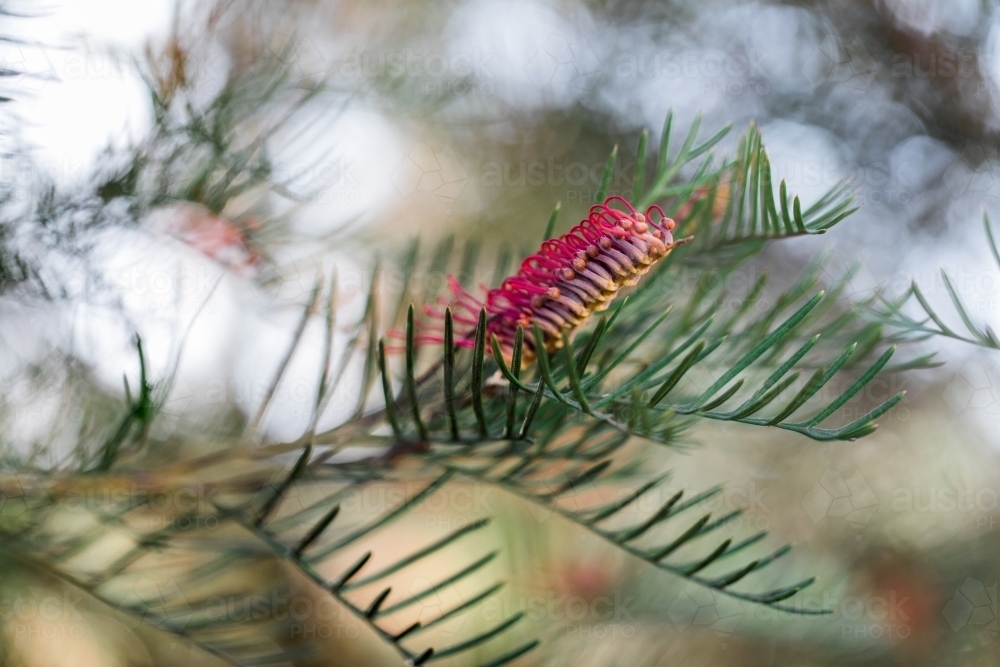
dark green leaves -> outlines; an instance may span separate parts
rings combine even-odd
[[[335,479],[313,464],[307,473],[307,455],[303,453],[258,515],[224,507],[220,509],[227,518],[251,532],[356,616],[366,622],[406,660],[416,664],[461,654],[483,646],[515,624],[524,615],[515,612],[491,628],[457,640],[453,644],[441,647],[419,647],[424,631],[450,618],[469,613],[501,588],[496,584],[455,608],[445,611],[436,619],[410,622],[402,631],[389,632],[384,619],[419,615],[422,601],[479,573],[494,560],[498,552],[492,551],[426,585],[416,588],[408,587],[397,593],[393,583],[413,567],[419,567],[457,542],[487,527],[490,521],[482,519],[461,527],[421,547],[408,550],[375,571],[365,572],[373,553],[368,551],[330,579],[319,573],[342,552],[355,549],[361,541],[407,514],[447,483],[457,471],[448,469],[395,507],[388,509],[378,518],[359,527],[337,528],[336,519],[341,515],[343,493],[361,490],[363,484],[352,483],[337,493],[326,490]],[[328,495],[318,503],[331,505],[318,519],[314,518],[318,504],[302,508],[299,499],[311,489]],[[493,664],[502,664],[537,644],[533,641],[493,659]]]
[[[855,211],[858,207],[852,206],[853,197],[846,196],[847,183],[836,186],[803,212],[799,196],[794,196],[790,202],[785,181],[779,184],[777,203],[774,196],[770,163],[764,148],[760,131],[753,126],[739,144],[735,162],[723,176],[723,183],[727,184],[729,204],[715,232],[715,241],[730,243],[753,238],[772,238],[808,234],[822,234]]]
[[[695,243],[685,253],[696,253],[720,246],[801,235],[822,234],[855,211],[846,183],[837,185],[805,211],[798,196],[790,198],[783,180],[775,194],[769,159],[764,148],[760,131],[753,125],[739,141],[734,159],[714,166],[711,154],[695,168],[692,163],[715,147],[730,131],[728,126],[701,143],[696,142],[702,118],[696,117],[676,156],[669,157],[673,119],[672,113],[667,116],[663,132],[653,181],[648,191],[643,192],[646,142],[647,132],[640,136],[633,201],[637,207],[643,208],[655,203],[663,205],[668,215],[678,214],[681,226],[677,236],[694,235]],[[680,174],[690,165],[694,170],[693,174],[681,179]]]
[[[668,476],[661,476],[643,484],[622,499],[582,509],[578,507],[583,498],[593,497],[597,485],[614,478],[615,472],[611,457],[582,463],[567,470],[558,455],[558,436],[546,436],[539,439],[535,448],[525,452],[506,474],[493,474],[476,467],[456,463],[451,465],[456,471],[486,483],[498,485],[519,496],[550,509],[655,567],[732,597],[802,613],[818,613],[777,604],[811,584],[812,579],[760,593],[737,590],[732,587],[749,575],[770,565],[791,551],[787,546],[738,566],[724,566],[724,561],[752,548],[766,538],[766,533],[759,533],[738,542],[726,539],[706,549],[705,537],[730,525],[740,514],[739,509],[714,518],[709,512],[691,521],[690,514],[722,492],[719,486],[685,500],[683,491],[661,493],[662,487]],[[588,454],[606,449],[599,444],[615,431],[607,426],[597,426],[577,452],[586,460]],[[656,497],[661,498],[656,508],[644,518],[632,519]],[[624,441],[613,440],[609,457]]]
[[[754,365],[762,358],[779,354],[791,337],[824,298],[820,292],[802,305],[770,332],[762,331],[743,353],[728,364],[719,377],[696,396],[671,398],[684,378],[703,365],[722,342],[689,339],[675,347],[663,346],[660,359],[646,359],[632,375],[620,373],[629,363],[642,342],[667,318],[665,313],[643,331],[605,367],[579,375],[580,357],[572,357],[572,347],[568,345],[562,350],[563,363],[555,368],[547,354],[539,354],[539,383],[534,387],[513,376],[494,345],[494,357],[504,376],[519,389],[529,391],[542,387],[545,396],[582,413],[589,414],[627,432],[657,439],[654,429],[623,425],[614,418],[615,411],[626,407],[640,416],[632,422],[639,424],[655,424],[676,415],[686,415],[760,426],[776,426],[801,433],[817,440],[852,439],[871,431],[874,420],[902,399],[899,394],[875,406],[865,417],[838,428],[823,428],[819,425],[830,417],[874,378],[892,355],[894,349],[889,349],[843,393],[804,422],[790,422],[786,419],[814,397],[850,359],[854,345],[798,391],[793,391],[799,376],[794,370],[818,342],[819,336],[812,336],[757,384],[751,386],[754,391],[732,410],[718,409],[735,395],[750,378],[736,379],[741,373],[755,374]],[[603,380],[614,372],[619,372],[617,386],[611,391],[602,391]],[[755,416],[776,401],[781,406],[776,414],[768,417]],[[664,374],[657,373],[686,350],[683,358]],[[779,401],[787,392],[792,392],[790,400]],[[541,333],[536,331],[536,344],[541,344]],[[591,406],[601,406],[606,411],[595,411]]]
[[[671,317],[669,307],[639,330],[610,338],[604,333],[613,328],[604,320],[599,321],[580,352],[567,340],[553,355],[545,351],[545,336],[536,324],[532,330],[536,364],[523,369],[523,332],[517,335],[510,358],[517,370],[508,365],[497,338],[490,337],[492,374],[485,357],[487,321],[484,310],[472,335],[473,350],[456,357],[447,318],[445,326],[446,348],[442,394],[437,398],[416,386],[411,361],[407,366],[407,401],[413,416],[413,430],[407,433],[399,422],[389,373],[382,373],[386,393],[386,417],[398,438],[434,442],[454,442],[463,439],[459,423],[473,427],[480,442],[498,434],[505,439],[530,437],[531,431],[514,432],[520,414],[522,423],[530,424],[538,409],[546,406],[547,424],[558,415],[595,418],[623,432],[670,444],[664,437],[678,419],[688,417],[737,422],[753,426],[772,426],[796,432],[817,440],[855,439],[873,430],[875,420],[902,399],[900,394],[872,406],[866,415],[847,424],[831,427],[826,424],[876,376],[894,352],[890,347],[844,391],[832,401],[814,407],[812,415],[792,422],[791,417],[806,408],[855,355],[856,345],[847,346],[819,374],[811,368],[806,380],[800,379],[819,342],[820,336],[800,337],[799,330],[822,315],[827,308],[823,291],[800,304],[775,325],[768,327],[768,322],[794,302],[779,298],[775,311],[749,324],[747,330],[729,340],[712,331],[709,318],[678,344],[670,339],[688,325]],[[469,377],[468,393],[455,397],[456,372]],[[412,340],[408,336],[407,359],[412,359]],[[520,399],[524,394],[534,397],[528,406]],[[613,343],[602,352],[602,340]],[[414,404],[421,399],[425,402],[419,411]],[[428,377],[427,388],[438,381]],[[691,396],[690,387],[702,387]],[[739,396],[739,403],[726,408]],[[627,421],[618,417],[627,411]],[[702,384],[712,374],[713,381]]]
[[[617,158],[618,150],[618,146],[615,145],[607,161],[600,184],[595,197],[595,202],[599,203],[605,201]]]
[[[155,416],[156,408],[152,395],[153,388],[147,377],[146,362],[141,339],[137,337],[135,342],[140,366],[139,395],[133,399],[127,377],[124,380],[126,399],[126,414],[116,429],[100,448],[100,460],[96,467],[96,471],[109,471],[125,446],[134,451],[141,446],[149,426]]]

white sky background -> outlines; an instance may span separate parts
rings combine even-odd
[[[230,395],[246,413],[253,413],[289,344],[300,313],[303,292],[309,289],[319,267],[305,258],[299,263],[294,253],[311,254],[308,242],[286,250],[303,273],[277,295],[263,295],[248,282],[175,239],[156,231],[165,226],[155,222],[136,230],[111,229],[100,234],[91,266],[118,291],[123,311],[79,302],[46,314],[46,332],[38,338],[78,356],[94,369],[96,376],[109,391],[121,393],[123,371],[135,386],[138,370],[132,333],[141,333],[155,381],[172,365],[181,337],[184,343],[181,364],[167,408],[184,411],[221,404],[220,396]],[[123,149],[150,130],[151,111],[145,86],[128,66],[130,55],[139,52],[151,37],[157,42],[169,33],[174,3],[162,0],[74,0],[54,7],[42,17],[23,20],[24,30],[39,47],[32,44],[2,52],[9,62],[39,76],[19,78],[15,112],[25,121],[18,131],[40,167],[65,188],[87,177],[96,158],[110,146]],[[375,210],[391,185],[388,172],[402,159],[397,133],[378,115],[350,109],[331,122],[322,123],[309,136],[308,151],[299,147],[292,163],[278,165],[293,174],[304,163],[319,165],[320,177],[307,172],[301,189],[314,190],[327,175],[343,190],[345,178],[352,191],[340,198],[334,214],[329,204],[305,208],[296,224],[304,239]],[[276,395],[268,424],[271,437],[292,439],[300,434],[310,418],[309,407],[317,381],[323,337],[319,319],[310,326]],[[12,318],[0,333],[6,341],[21,339],[40,323],[36,312],[29,317]],[[21,428],[25,440],[43,437],[52,419],[31,419]],[[45,352],[45,345],[19,349],[23,361],[37,361]],[[333,258],[346,276],[363,271],[346,257]],[[342,406],[330,405],[328,422],[343,419]],[[347,322],[356,305],[349,301],[340,316]],[[28,390],[18,394],[25,403],[36,399]]]
[[[23,129],[24,139],[37,147],[39,160],[60,179],[76,177],[107,145],[123,146],[131,139],[138,139],[149,127],[150,106],[144,88],[136,75],[128,69],[128,51],[141,49],[150,37],[163,38],[169,30],[174,2],[167,0],[71,0],[56,4],[41,16],[20,20],[21,33],[43,48],[26,46],[9,56],[13,61],[20,55],[30,72],[38,72],[41,78],[26,77],[17,85],[30,93],[17,102],[27,123]],[[43,75],[53,73],[59,81],[52,81]],[[112,49],[121,51],[120,56],[107,53]]]
[[[487,49],[492,57],[474,76],[491,85],[494,98],[469,101],[465,111],[489,115],[489,104],[530,110],[590,104],[628,124],[658,128],[666,109],[673,107],[680,127],[700,109],[709,115],[704,127],[731,120],[740,126],[762,108],[756,94],[761,83],[774,90],[791,87],[803,93],[824,83],[824,34],[807,12],[792,8],[761,8],[751,3],[712,15],[713,30],[704,30],[684,43],[663,43],[643,26],[598,27],[582,2],[469,0],[456,8],[444,29],[445,51],[451,54]],[[787,164],[790,189],[812,199],[842,176],[859,176],[864,209],[823,239],[791,242],[809,257],[820,247],[832,247],[843,264],[860,257],[865,263],[857,290],[909,275],[934,280],[930,267],[946,266],[968,276],[994,271],[978,221],[983,198],[1000,223],[1000,188],[995,160],[978,173],[950,147],[926,138],[914,116],[867,79],[862,63],[852,61],[847,69],[857,75],[824,103],[844,105],[844,120],[874,133],[853,142],[839,140],[826,129],[796,121],[773,119],[763,127],[776,172]],[[15,85],[29,93],[14,104],[25,121],[21,135],[36,151],[38,161],[62,183],[72,183],[107,145],[123,147],[149,129],[149,105],[142,83],[122,64],[121,55],[168,33],[174,2],[162,0],[75,0],[55,5],[44,16],[23,20],[24,33],[47,48],[0,48],[0,58],[34,72],[54,74],[58,80],[25,78]],[[204,284],[223,281],[187,341],[179,391],[192,405],[222,377],[233,378],[240,407],[251,412],[261,382],[276,365],[295,320],[295,309],[262,304],[241,280],[179,243],[153,243],[144,232],[110,239],[116,251],[103,259],[119,278],[139,271],[168,273],[179,267],[202,278],[188,285],[176,282],[153,303],[133,293],[130,313],[145,324],[151,357],[162,369],[178,326],[176,314],[160,307],[179,293],[188,304],[207,297]],[[325,137],[331,155],[344,150],[350,159],[332,159],[326,170],[358,180],[353,207],[339,207],[344,219],[370,214],[395,193],[389,178],[413,142],[390,120],[363,109],[350,111],[330,127]],[[706,63],[735,46],[759,53],[772,47],[773,35],[793,35],[761,65],[761,80],[752,83],[737,73],[708,71],[677,77],[665,66],[648,75],[600,77],[601,72],[615,74],[617,49],[640,55],[700,54]],[[135,360],[127,329],[97,313],[80,311],[67,315],[77,352],[93,363],[108,386],[118,388],[123,367],[134,376]],[[962,34],[983,18],[973,0],[944,5],[926,0],[891,0],[881,6],[900,24],[930,34],[943,29]],[[922,195],[944,179],[957,191],[945,214],[969,234],[921,245],[896,243],[909,217],[919,215]],[[871,176],[851,166],[859,151],[885,142],[885,168]],[[320,202],[296,224],[304,239],[324,232],[332,208]],[[318,340],[295,361],[289,388],[311,383]],[[980,300],[973,284],[969,302],[978,317],[997,324],[1000,289]],[[274,437],[294,437],[306,418],[276,410],[271,423]],[[913,200],[893,207],[873,196],[904,189]],[[921,280],[933,302],[950,314],[946,293]],[[957,368],[968,362],[969,347],[954,347]],[[987,46],[986,58],[1000,62],[995,36]],[[326,150],[318,140],[300,160]],[[818,166],[818,183],[802,165]],[[382,162],[360,160],[376,154]]]

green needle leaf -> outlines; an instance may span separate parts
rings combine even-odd
[[[484,307],[480,312],[477,327],[475,333],[471,386],[473,401],[473,406],[479,428],[480,436],[485,439],[488,435],[483,403],[482,391],[484,367],[484,357],[487,315]]]
[[[411,407],[412,415],[419,439],[422,443],[427,440],[427,432],[420,415],[420,406],[418,398],[418,391],[415,373],[415,360],[416,354],[415,335],[414,308],[411,303],[407,312],[406,347],[405,359],[406,365],[406,373],[405,382],[407,397]]]
[[[506,418],[504,433],[504,439],[511,439],[514,434],[517,400],[518,382],[509,382]],[[510,373],[514,379],[518,379],[520,375],[523,343],[523,328],[519,325],[515,332]],[[499,351],[499,344],[495,335],[491,340],[495,357]],[[501,355],[500,362],[504,362]]]
[[[543,241],[553,238],[555,225],[557,221],[561,207],[561,202],[557,202],[550,215],[545,228],[543,236]]]
[[[443,362],[445,405],[447,413],[451,437],[456,442],[459,438],[458,424],[456,414],[454,370],[455,360],[455,350],[453,316],[450,307],[445,310],[444,331],[444,339]]]
[[[618,151],[617,143],[613,148],[605,166],[604,172],[595,198],[597,203],[603,202],[606,198],[614,168],[616,163]]]
[[[637,150],[635,171],[632,201],[638,202],[642,194],[644,183],[645,167],[647,144],[649,136],[649,129],[644,129],[640,136]]]
[[[390,372],[386,361],[385,344],[384,340],[380,340],[378,344],[378,357],[384,397],[385,403],[386,414],[395,436],[400,439],[404,437],[403,432],[399,425],[395,410],[395,401]]]

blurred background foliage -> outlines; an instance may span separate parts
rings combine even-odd
[[[776,195],[781,179],[806,209],[847,178],[860,209],[823,236],[687,247],[647,291],[646,309],[622,314],[631,335],[657,303],[703,303],[723,321],[749,303],[748,319],[768,315],[809,275],[807,294],[833,287],[831,323],[846,312],[849,325],[824,331],[829,359],[857,340],[867,366],[891,343],[905,343],[890,367],[837,413],[843,425],[905,389],[905,401],[879,418],[880,430],[856,441],[821,443],[782,430],[704,419],[659,434],[671,448],[625,445],[619,454],[648,472],[674,471],[660,498],[725,485],[705,506],[717,517],[744,508],[726,527],[742,538],[770,530],[769,546],[798,545],[774,586],[822,575],[797,603],[833,613],[803,617],[727,597],[650,566],[542,506],[480,481],[454,481],[373,541],[323,564],[323,577],[336,577],[371,549],[374,569],[487,515],[493,522],[391,582],[409,596],[497,549],[468,584],[445,587],[420,602],[420,614],[442,613],[502,579],[509,583],[496,599],[436,637],[449,645],[524,611],[525,618],[507,633],[447,664],[483,664],[538,637],[543,642],[515,664],[618,665],[994,665],[998,659],[997,522],[1000,515],[1000,358],[992,331],[1000,304],[1000,272],[982,214],[999,219],[1000,11],[986,0],[834,0],[823,2],[472,0],[430,3],[224,0],[214,5],[151,3],[140,12],[110,1],[49,8],[26,2],[4,4],[0,88],[4,98],[0,270],[4,525],[1,659],[12,665],[106,665],[256,663],[390,664],[399,657],[376,632],[340,607],[324,607],[315,586],[247,530],[218,525],[217,506],[271,510],[288,531],[317,524],[293,517],[345,478],[311,477],[290,499],[284,483],[307,433],[330,433],[355,415],[364,386],[379,404],[373,353],[357,354],[352,332],[374,330],[368,282],[379,257],[380,329],[405,326],[405,304],[441,293],[450,272],[469,286],[498,283],[508,265],[541,240],[555,202],[561,202],[556,234],[582,218],[602,187],[609,153],[619,151],[605,191],[632,198],[643,131],[649,129],[645,184],[650,188],[664,120],[672,111],[674,152],[699,116],[702,141],[731,123],[712,155],[739,155],[739,138],[752,123],[764,137]],[[340,515],[361,526],[415,493],[404,464],[383,477],[363,463],[343,473],[372,481],[371,490],[343,496]],[[699,191],[697,161],[680,169],[672,214],[682,223],[709,189],[720,200],[739,188],[725,178]],[[263,615],[225,608],[226,628],[191,615],[199,603],[236,590],[267,602]],[[109,587],[89,589],[59,576],[19,540],[37,530],[70,570]],[[312,420],[325,357],[344,364],[319,423]],[[336,273],[336,335],[326,348],[325,281]],[[144,566],[132,578],[108,575],[138,553]],[[53,497],[64,501],[42,527],[32,517]],[[165,632],[158,610],[185,620],[180,632]],[[702,390],[721,372],[711,367],[691,381]],[[121,447],[121,465],[104,464],[109,442]],[[406,270],[415,237],[421,262]],[[363,589],[366,606],[382,589]]]

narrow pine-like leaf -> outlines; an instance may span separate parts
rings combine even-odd
[[[400,610],[411,606],[431,596],[476,572],[495,559],[499,552],[493,551],[451,576],[418,592],[411,594],[403,600],[381,610],[380,615],[390,615]]]
[[[555,226],[558,218],[561,207],[561,202],[557,202],[548,219],[543,235],[543,241],[553,238]]]
[[[459,437],[458,424],[456,415],[454,370],[455,360],[455,350],[453,318],[451,309],[447,308],[445,312],[444,327],[444,339],[443,362],[445,404],[452,441],[457,441]]]
[[[281,360],[274,376],[266,391],[260,404],[244,430],[244,434],[248,435],[259,431],[265,414],[286,371],[294,353],[300,343],[311,315],[319,298],[321,283],[318,276],[308,301],[293,335],[292,341]]]
[[[762,340],[747,353],[730,369],[693,403],[693,407],[699,408],[729,382],[793,329],[819,302],[824,295],[821,291],[800,308],[773,332]]]
[[[538,324],[534,322],[533,330],[535,345],[535,350],[538,364],[544,383],[558,400],[567,405],[571,405],[570,401],[567,399],[559,389],[553,375],[548,354],[546,350],[544,336]]]
[[[398,438],[402,439],[404,435],[397,418],[395,408],[395,400],[390,373],[386,359],[385,346],[384,340],[380,340],[378,344],[378,356],[385,406],[386,415],[394,434]]]
[[[673,110],[669,109],[666,116],[662,132],[657,160],[657,167],[656,172],[657,180],[659,179],[659,175],[665,171],[668,157],[668,153],[672,128],[673,116]]]
[[[484,518],[457,529],[441,539],[409,556],[403,558],[377,572],[356,581],[345,587],[351,589],[361,587],[380,580],[397,572],[410,565],[415,563],[453,543],[468,534],[479,530],[489,525],[490,519]]]
[[[497,583],[483,591],[425,623],[417,631],[421,631],[429,629],[459,615],[479,603],[493,595],[503,587],[504,583]]]
[[[482,389],[483,382],[486,327],[487,316],[485,308],[480,310],[478,322],[475,333],[471,385],[473,407],[479,428],[480,437],[487,438],[488,434],[483,404]]]
[[[811,338],[803,345],[787,360],[772,373],[752,396],[732,414],[733,418],[738,418],[746,416],[762,408],[766,403],[760,403],[761,400],[776,383],[784,377],[819,340],[821,335],[817,334]]]
[[[647,532],[648,530],[668,517],[683,495],[683,490],[676,493],[651,516],[639,524],[631,528],[618,532],[615,536],[616,541],[624,543],[633,540]]]
[[[517,401],[518,383],[510,382],[509,387],[504,435],[504,439],[511,439],[514,435]],[[519,325],[515,332],[510,373],[517,380],[520,376],[523,342],[523,328]],[[499,347],[495,335],[492,342],[494,346],[494,355]]]
[[[685,357],[663,383],[648,403],[648,407],[654,407],[659,404],[680,381],[699,358],[705,346],[705,342],[701,340]]]
[[[705,515],[683,533],[670,543],[653,551],[648,555],[648,559],[654,562],[661,561],[702,532],[703,527],[707,524],[710,519],[710,515]]]
[[[296,547],[293,552],[297,558],[314,542],[333,521],[339,513],[341,505],[337,504],[321,519]]]
[[[518,612],[496,626],[470,639],[440,650],[435,653],[435,659],[449,657],[472,649],[486,642],[500,634],[516,623],[524,617],[524,612]]]
[[[309,460],[312,450],[312,445],[306,445],[293,467],[289,473],[271,495],[257,517],[254,525],[261,526],[275,509],[284,497],[285,493],[304,470]]]
[[[368,551],[343,573],[339,579],[330,585],[330,589],[335,592],[339,590],[347,584],[364,566],[371,559],[372,552]]]
[[[599,373],[585,383],[584,386],[587,390],[594,387],[618,366],[627,359],[670,314],[672,311],[672,307],[668,307],[662,314],[657,317],[649,327],[633,340],[619,356],[615,360]]]
[[[598,204],[605,200],[616,164],[618,151],[617,143],[613,148],[605,166],[603,174],[595,199]]]
[[[644,183],[646,154],[649,130],[645,128],[640,135],[637,151],[634,177],[632,201],[638,202],[641,199]]]
[[[712,564],[714,562],[724,553],[731,543],[731,540],[727,539],[702,560],[686,569],[685,574],[689,576],[693,575]]]
[[[597,509],[587,520],[587,523],[594,524],[599,522],[612,516],[624,508],[631,504],[641,496],[670,477],[670,475],[666,474],[648,482],[621,500],[612,502],[605,506]]]
[[[480,665],[477,667],[501,667],[513,661],[537,647],[540,643],[539,640],[532,640],[494,659]]]
[[[414,308],[411,303],[407,312],[405,361],[406,365],[405,383],[408,402],[410,403],[412,418],[420,441],[427,441],[427,432],[421,417],[418,396],[417,380],[415,374],[416,353],[415,334]]]
[[[531,403],[530,404],[519,432],[519,439],[526,439],[529,433],[535,416],[541,403],[544,392],[544,383],[539,381]]]
[[[801,425],[805,426],[813,426],[818,424],[831,415],[871,381],[892,356],[895,350],[895,346],[884,352],[876,362],[846,390],[823,410],[815,416]]]
[[[382,605],[391,592],[391,587],[387,587],[377,596],[365,612],[365,617],[368,619],[373,619],[378,615]]]
[[[740,379],[717,397],[711,400],[698,408],[698,412],[710,412],[720,405],[724,403],[736,393],[742,386],[744,382],[744,379]]]
[[[381,516],[378,520],[357,529],[321,550],[307,559],[310,565],[317,564],[323,561],[330,555],[395,520],[406,513],[440,488],[451,479],[453,472],[449,470],[434,480],[413,496],[394,509]]]
[[[585,392],[578,377],[576,363],[570,341],[566,340],[562,348],[564,366],[569,384],[573,395],[584,413],[591,412]]]

